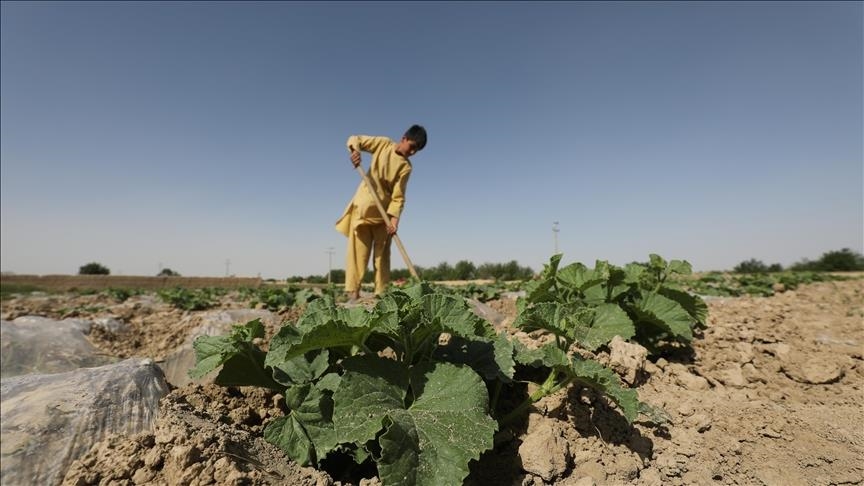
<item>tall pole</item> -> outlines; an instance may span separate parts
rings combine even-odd
[[[328,258],[328,265],[327,282],[329,286],[331,284],[332,266],[332,257],[334,253],[334,247],[329,247],[327,248]]]
[[[558,244],[558,234],[559,230],[558,228],[559,222],[554,220],[553,225],[553,230],[552,228],[553,233],[554,249],[554,254],[558,254],[559,253]]]
[[[230,274],[230,259],[226,259],[225,263],[226,267],[226,271],[225,275],[227,278]]]

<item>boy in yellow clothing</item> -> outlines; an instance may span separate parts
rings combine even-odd
[[[405,202],[405,192],[412,167],[409,158],[424,148],[427,141],[426,131],[422,126],[412,125],[398,143],[386,137],[355,135],[348,138],[347,144],[353,166],[358,168],[362,162],[360,152],[372,153],[372,160],[368,174],[374,185],[378,196],[387,213],[388,222],[382,217],[373,197],[363,180],[336,225],[336,229],[348,238],[345,289],[351,299],[359,298],[360,287],[370,256],[374,251],[375,285],[375,294],[380,296],[385,290],[390,278],[390,246],[392,235],[397,232],[399,221]]]

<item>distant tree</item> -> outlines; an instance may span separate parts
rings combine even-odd
[[[471,280],[476,278],[476,274],[477,270],[474,264],[469,261],[465,260],[461,260],[455,264],[453,269],[454,275],[454,279],[459,280]]]
[[[793,264],[789,268],[789,270],[796,271],[819,271],[819,261],[812,261],[804,257],[803,259]]]
[[[519,266],[517,261],[513,260],[505,264],[497,263],[485,263],[477,267],[477,278],[501,280],[527,280],[533,277],[534,273],[530,267],[523,267]]]
[[[318,284],[327,283],[327,280],[326,275],[309,275],[303,280],[307,283],[309,283]]]
[[[331,279],[331,283],[344,283],[346,274],[344,269],[333,269],[330,271]]]
[[[91,262],[79,268],[79,275],[110,275],[110,270],[106,267],[96,262]]]
[[[410,271],[406,268],[401,268],[399,269],[391,269],[391,280],[393,281],[403,279],[407,280],[411,278]],[[415,265],[415,269],[421,277],[425,276],[423,267],[416,267]]]
[[[769,266],[764,264],[762,261],[755,259],[750,259],[740,263],[732,270],[736,273],[760,273],[777,272],[782,271],[782,265],[776,263]]]
[[[453,265],[444,261],[433,267],[424,267],[415,265],[415,269],[422,280],[431,281],[487,279],[504,280],[528,280],[532,278],[535,272],[529,267],[521,267],[515,260],[505,263],[486,263],[478,267],[473,262],[462,260]],[[322,276],[310,276],[303,278],[296,276],[288,278],[288,282],[326,283],[326,274]],[[402,279],[409,280],[412,276],[407,268],[398,268],[390,270],[390,280],[393,281]],[[331,277],[333,283],[344,283],[345,271],[341,269],[333,269]],[[374,268],[366,268],[362,281],[366,283],[374,282]]]
[[[504,265],[504,272],[500,279],[503,280],[526,280],[532,278],[534,273],[530,267],[521,267],[516,260],[512,260]]]
[[[799,271],[864,271],[864,256],[847,248],[837,251],[830,251],[823,254],[819,259],[814,261],[806,258],[790,266],[790,270]]]
[[[169,268],[165,268],[161,270],[157,276],[179,276],[181,275],[177,272]]]
[[[823,271],[860,271],[864,270],[864,256],[846,247],[838,251],[832,251],[824,253],[818,262],[819,269]]]

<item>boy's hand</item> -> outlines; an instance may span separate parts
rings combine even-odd
[[[351,161],[355,169],[356,168],[360,166],[362,161],[361,157],[360,152],[355,150],[352,146],[351,149]]]
[[[398,230],[399,218],[391,216],[390,223],[390,225],[388,225],[387,230],[388,234],[391,235],[395,234]]]

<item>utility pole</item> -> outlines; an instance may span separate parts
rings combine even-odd
[[[558,228],[559,222],[554,220],[552,229],[553,233],[554,249],[554,254],[558,254],[559,253],[558,244],[558,234],[559,230]]]
[[[334,253],[334,247],[328,247],[326,253],[328,253],[328,265],[327,282],[329,286],[331,284],[332,266],[332,257]]]
[[[230,273],[230,259],[226,259],[225,263],[226,267],[225,277],[229,277]]]

